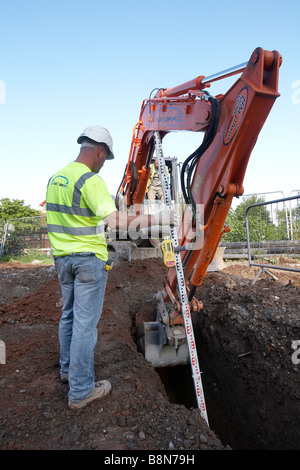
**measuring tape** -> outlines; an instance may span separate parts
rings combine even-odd
[[[175,265],[179,294],[179,301],[181,306],[188,346],[193,379],[194,383],[198,407],[202,416],[208,425],[209,425],[201,377],[201,373],[198,358],[191,316],[187,294],[181,256],[179,251],[176,252],[176,248],[179,247],[176,228],[171,226],[170,229],[173,246],[172,254],[175,258]],[[165,204],[170,210],[172,207],[169,189],[168,178],[166,171],[162,148],[162,144],[159,132],[154,132],[155,148],[164,197]]]

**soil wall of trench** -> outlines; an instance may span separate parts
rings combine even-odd
[[[97,379],[106,378],[112,382],[112,391],[109,396],[78,411],[70,410],[67,406],[68,385],[59,382],[59,348],[57,334],[61,305],[61,293],[53,266],[0,265],[0,339],[6,345],[6,364],[0,364],[0,449],[67,450],[214,450],[245,449],[298,450],[300,446],[299,425],[300,382],[298,352],[292,348],[293,342],[300,340],[300,321],[299,317],[300,285],[298,273],[276,273],[277,281],[264,274],[252,285],[256,273],[244,263],[232,263],[219,272],[208,273],[203,284],[197,291],[197,298],[203,301],[204,307],[202,314],[192,314],[209,421],[209,428],[201,416],[196,406],[190,366],[155,370],[136,349],[135,336],[137,324],[155,315],[153,297],[161,288],[166,271],[159,258],[121,263],[110,272],[102,315],[98,327],[98,340],[95,350],[95,373]]]

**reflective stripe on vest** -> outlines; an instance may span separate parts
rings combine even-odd
[[[60,225],[51,224],[47,224],[47,230],[50,232],[59,233],[63,233],[72,235],[76,236],[83,235],[94,235],[105,232],[104,231],[104,225],[93,226],[89,227],[68,227]]]
[[[96,174],[92,172],[87,172],[81,176],[74,186],[72,201],[72,206],[62,205],[63,204],[49,203],[47,202],[46,206],[46,210],[85,217],[93,217],[97,215],[90,209],[88,208],[80,208],[81,196],[81,189],[86,180],[90,178]],[[49,232],[62,233],[74,235],[94,235],[100,233],[104,231],[104,226],[102,225],[87,227],[69,227],[61,225],[53,224],[47,224],[47,229]],[[49,185],[52,178],[48,181],[48,185]]]
[[[76,207],[72,206],[72,207],[59,204],[49,203],[47,203],[47,211],[52,211],[64,213],[74,215],[79,215],[84,217],[88,217],[95,216],[95,214],[88,208],[84,208]]]

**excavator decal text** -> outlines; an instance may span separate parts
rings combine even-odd
[[[233,104],[230,112],[228,118],[224,133],[224,137],[223,139],[224,145],[228,145],[232,140],[237,132],[242,120],[243,115],[246,107],[248,95],[248,88],[244,87],[239,93]]]
[[[182,119],[182,111],[178,108],[170,106],[167,106],[162,114],[161,109],[155,112],[153,122],[164,123],[164,125],[176,126],[181,127]]]

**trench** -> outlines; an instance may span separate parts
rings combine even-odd
[[[202,374],[202,379],[205,399],[209,423],[210,427],[221,441],[224,446],[228,445],[233,450],[253,450],[264,449],[264,447],[252,437],[252,432],[249,432],[247,422],[241,423],[239,418],[240,414],[239,410],[235,407],[234,414],[231,408],[231,398],[227,391],[224,392],[224,388],[218,379],[215,372],[207,368]],[[197,403],[190,365],[173,367],[159,368],[154,369],[159,375],[167,393],[170,402],[183,405],[189,408],[197,408]]]
[[[264,443],[260,442],[255,427],[250,421],[247,421],[247,407],[244,401],[238,402],[236,400],[237,393],[223,377],[232,376],[232,371],[228,362],[226,371],[226,362],[222,361],[218,367],[218,362],[211,358],[216,356],[215,347],[207,343],[203,337],[201,332],[194,326],[195,338],[197,338],[197,349],[200,367],[202,374],[202,381],[210,429],[216,434],[224,446],[228,446],[233,450],[263,450],[268,447]],[[170,367],[160,367],[154,368],[164,386],[170,403],[183,405],[187,408],[197,408],[197,402],[190,364]]]
[[[255,439],[255,430],[249,429],[249,423],[245,420],[241,421],[240,417],[245,415],[245,410],[240,411],[240,409],[232,404],[232,398],[228,392],[227,386],[225,391],[215,372],[206,369],[202,375],[202,379],[205,399],[209,423],[210,427],[221,441],[224,446],[228,445],[233,450],[263,450],[267,448],[266,446]],[[168,395],[170,402],[180,404],[189,408],[197,408],[193,379],[192,380],[190,365],[185,366],[169,367],[155,370],[159,375]]]
[[[277,293],[285,300],[277,306],[271,305],[268,296],[269,283],[262,282],[260,289],[244,286],[242,295],[239,289],[228,291],[217,285],[214,292],[208,283],[206,290],[201,291],[201,297],[205,306],[202,320],[192,314],[193,324],[210,429],[216,434],[224,446],[228,445],[232,450],[299,450],[299,379],[297,368],[290,365],[290,358],[288,348],[288,339],[300,335],[297,324],[289,319],[295,317],[294,308],[298,308],[299,303],[294,307],[294,289],[289,295],[286,285]],[[161,379],[171,403],[183,405],[188,409],[197,407],[191,369],[189,365],[154,369]],[[132,326],[137,328],[141,321],[155,321],[156,314],[153,310],[153,303],[150,301],[132,310]],[[251,310],[253,298],[257,298],[259,313],[256,319],[249,316],[244,317],[243,305]],[[276,351],[269,348],[273,334],[279,344]],[[286,320],[282,316],[281,309],[289,307],[291,312]],[[215,279],[211,279],[211,283],[215,283]]]

